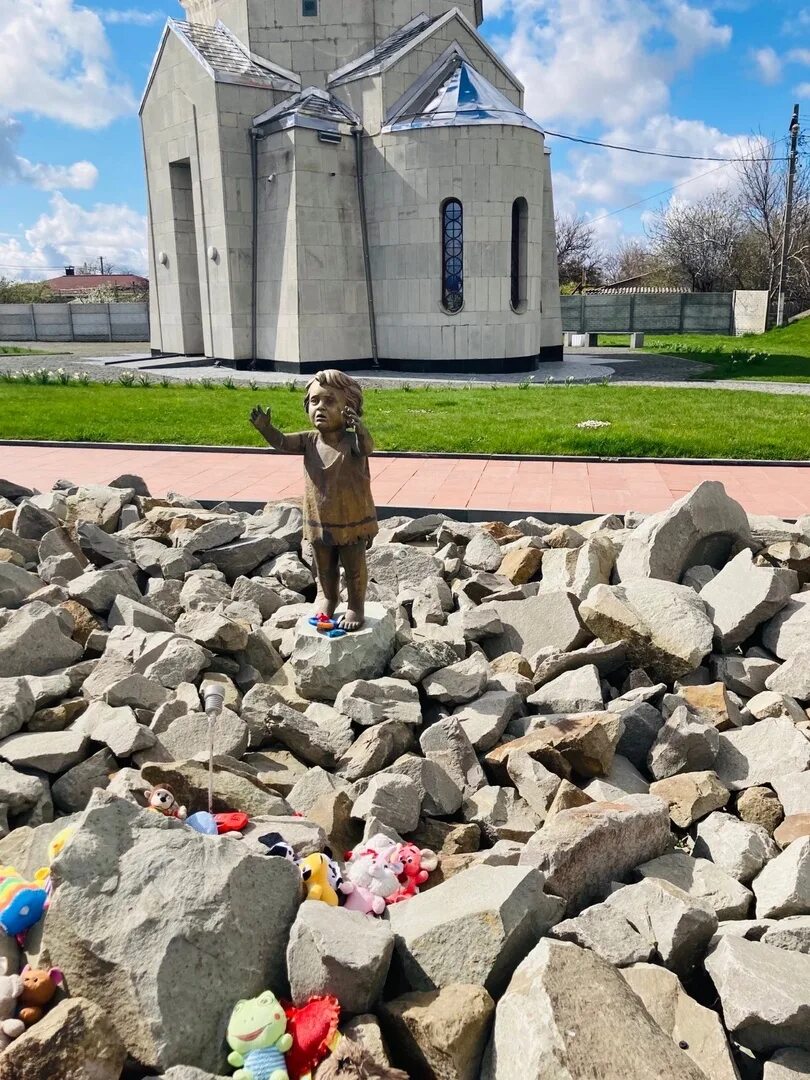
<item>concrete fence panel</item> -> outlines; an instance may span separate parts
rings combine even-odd
[[[735,307],[741,307],[740,302],[735,303],[735,293],[592,293],[561,296],[562,328],[565,333],[688,333],[735,334]],[[746,307],[749,311],[755,308],[759,317],[761,306],[752,299],[752,294],[746,294]],[[754,318],[739,320],[746,327],[759,322]],[[736,332],[745,332],[740,327]]]
[[[104,342],[148,341],[150,336],[148,306],[146,302],[118,302],[114,303],[66,304],[0,304],[0,341],[22,341],[65,342],[69,341]]]

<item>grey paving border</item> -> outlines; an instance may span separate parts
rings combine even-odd
[[[382,521],[388,518],[403,516],[415,518],[432,514],[442,514],[457,521],[473,523],[497,520],[507,523],[511,521],[529,516],[549,524],[577,525],[606,515],[595,511],[589,512],[542,511],[534,509],[487,510],[450,507],[420,507],[377,504],[377,518]],[[255,513],[267,505],[267,501],[252,501],[224,499],[197,499],[205,509],[211,509],[224,503],[238,512]],[[273,504],[296,500],[272,499]],[[624,519],[623,511],[615,515]]]
[[[466,460],[519,461],[548,461],[598,463],[641,463],[691,465],[804,467],[810,469],[810,460],[771,459],[698,458],[662,457],[607,457],[588,455],[550,455],[464,453],[401,451],[374,451],[377,458],[392,458],[435,459],[454,458]],[[105,442],[84,442],[0,439],[0,446],[21,447],[29,446],[55,448],[205,453],[267,454],[271,452],[261,447],[210,445],[200,444],[148,444]]]

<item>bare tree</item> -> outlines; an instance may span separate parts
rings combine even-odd
[[[712,291],[737,287],[739,283],[739,255],[743,251],[746,234],[745,223],[734,200],[729,198],[727,193],[715,192],[694,203],[673,202],[657,211],[648,229],[652,251],[666,267],[685,276],[694,291]]]
[[[620,240],[615,249],[603,257],[603,268],[606,281],[611,282],[623,281],[644,275],[648,275],[657,270],[658,264],[657,260],[643,240],[636,238]]]
[[[560,284],[579,284],[584,278],[592,284],[598,284],[601,280],[602,254],[598,247],[594,228],[580,215],[555,215],[556,242]]]

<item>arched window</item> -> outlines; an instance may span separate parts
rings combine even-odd
[[[513,201],[512,210],[511,241],[511,307],[517,312],[525,311],[527,300],[527,242],[528,208],[526,198],[519,197]]]
[[[463,303],[463,220],[462,203],[457,199],[451,198],[444,201],[441,208],[442,248],[442,304],[447,312],[454,314],[461,310]]]

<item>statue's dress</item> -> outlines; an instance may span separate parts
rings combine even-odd
[[[313,543],[339,547],[370,541],[378,532],[376,512],[371,491],[368,457],[359,452],[355,434],[347,431],[336,448],[322,441],[317,430],[284,435],[277,449],[284,453],[303,454],[305,473],[305,490],[303,503],[304,537]]]

